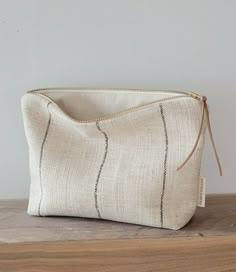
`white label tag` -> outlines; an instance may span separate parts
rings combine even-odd
[[[206,186],[206,178],[204,177],[200,177],[199,180],[199,184],[198,199],[198,205],[196,206],[201,207],[205,207],[205,202]]]

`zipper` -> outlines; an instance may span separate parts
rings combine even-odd
[[[34,89],[27,92],[30,93],[47,98],[50,101],[54,104],[70,119],[75,122],[80,123],[89,123],[106,120],[121,116],[122,115],[153,104],[167,101],[172,100],[189,97],[197,100],[201,101],[203,96],[193,92],[188,92],[169,90],[157,90],[135,89],[130,89],[108,88],[77,88],[74,87],[70,88],[46,88]],[[50,97],[43,92],[63,92],[61,93],[71,92],[76,92],[110,92],[141,93],[145,93],[145,94],[149,93],[153,94],[157,93],[172,94],[177,94],[178,96],[167,97],[142,104],[142,105],[135,106],[125,110],[102,117],[80,121],[73,118],[69,115]]]
[[[190,159],[194,153],[197,147],[202,132],[205,113],[206,113],[208,132],[209,130],[210,137],[214,152],[217,162],[219,170],[220,176],[222,176],[222,169],[218,153],[217,152],[210,123],[208,107],[206,100],[206,97],[201,95],[194,92],[187,92],[167,90],[153,90],[135,89],[131,89],[105,88],[107,89],[101,88],[77,88],[71,87],[73,88],[50,88],[34,89],[27,92],[30,93],[47,98],[50,101],[54,104],[70,119],[74,122],[81,123],[89,123],[106,120],[123,115],[123,114],[128,113],[155,103],[158,103],[177,99],[187,97],[200,101],[202,104],[202,119],[201,124],[196,142],[192,150],[189,155],[183,163],[179,166],[177,170],[182,169]],[[125,110],[99,118],[89,119],[91,120],[80,121],[73,118],[69,115],[51,98],[45,94],[42,94],[42,92],[68,92],[68,90],[75,92],[80,92],[87,91],[98,92],[107,91],[118,92],[118,91],[122,92],[145,93],[163,93],[178,94],[178,96],[167,97],[149,102],[142,104],[144,105],[135,106]]]
[[[71,92],[69,91],[76,92],[83,92],[83,91],[87,92],[91,91],[92,92],[104,92],[102,91],[111,92],[116,92],[120,91],[120,92],[143,93],[162,93],[179,94],[183,94],[188,95],[194,98],[199,99],[203,96],[194,92],[189,92],[170,90],[164,90],[144,89],[134,89],[114,88],[92,88],[84,87],[86,88],[70,87],[72,88],[64,87],[66,88],[60,87],[56,87],[54,88],[44,88],[34,89],[27,91],[27,93],[44,92]]]

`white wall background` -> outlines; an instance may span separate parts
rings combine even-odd
[[[236,1],[232,0],[86,0],[0,0],[0,135],[1,139],[0,168],[0,198],[28,197],[30,181],[28,167],[28,151],[23,128],[20,105],[20,98],[28,89],[41,87],[64,86],[119,87],[170,89],[196,91],[208,96],[211,109],[212,124],[223,166],[224,176],[220,178],[209,141],[207,141],[201,174],[207,177],[207,193],[227,193],[236,192],[235,170],[236,156],[236,39]]]

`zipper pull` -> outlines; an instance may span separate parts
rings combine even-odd
[[[202,100],[202,96],[196,93],[192,92],[189,93],[189,94],[191,97],[200,101]]]
[[[211,142],[214,152],[218,166],[220,176],[223,176],[221,164],[219,157],[214,140],[210,122],[209,113],[207,102],[207,98],[204,96],[200,97],[200,96],[194,93],[190,93],[190,97],[191,96],[194,98],[202,101],[202,117],[199,132],[195,143],[192,150],[185,160],[177,169],[177,170],[181,170],[186,164],[190,159],[194,153],[198,145],[199,141],[200,140],[204,122],[205,116],[206,115],[207,126]]]

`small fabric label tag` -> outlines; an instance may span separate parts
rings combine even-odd
[[[199,180],[199,184],[198,199],[198,205],[196,206],[201,207],[205,207],[205,202],[206,186],[206,178],[204,177],[200,177]]]

